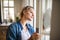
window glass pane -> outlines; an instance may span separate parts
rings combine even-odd
[[[7,19],[8,17],[8,8],[4,8],[4,19]]]
[[[52,9],[52,0],[47,0],[47,9],[50,9],[48,8]]]
[[[44,14],[43,13],[44,18],[43,16],[44,22],[44,27],[46,32],[50,32],[51,22],[51,11],[52,7],[51,9],[52,5],[52,0],[47,0],[47,2],[45,10],[46,10]],[[45,1],[45,3],[46,3],[46,2]]]
[[[9,1],[9,6],[13,7],[14,5],[14,1]]]
[[[10,17],[13,21],[14,19],[14,8],[9,8]]]
[[[42,35],[41,40],[50,40],[50,35]]]
[[[46,10],[46,5],[45,0],[42,0],[42,13],[44,14]]]
[[[3,2],[3,6],[8,6],[8,1],[6,0],[4,1]]]

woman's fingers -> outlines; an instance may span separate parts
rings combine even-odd
[[[30,40],[35,40],[33,39],[37,40],[41,38],[41,35],[38,33],[33,33],[33,34],[30,38]]]
[[[35,33],[31,36],[33,36],[33,38],[39,39],[41,36],[39,33]]]

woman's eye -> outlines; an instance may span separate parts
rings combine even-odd
[[[31,11],[30,13],[32,13]]]

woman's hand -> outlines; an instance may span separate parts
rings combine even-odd
[[[27,40],[39,40],[41,37],[42,36],[38,33],[33,33],[33,35]]]

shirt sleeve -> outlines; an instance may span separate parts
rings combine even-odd
[[[14,25],[10,25],[7,31],[6,38],[6,40],[16,40],[16,29]]]

